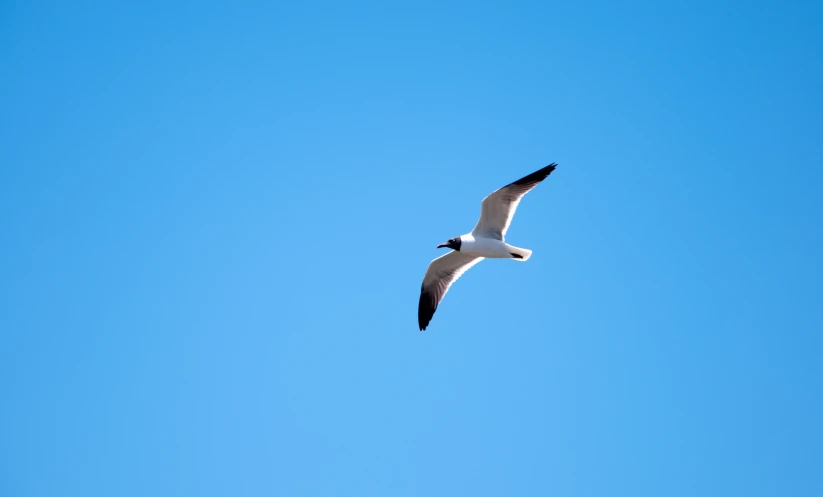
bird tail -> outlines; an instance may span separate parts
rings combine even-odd
[[[508,251],[509,249],[510,254],[514,260],[525,261],[529,259],[532,253],[532,251],[528,249],[511,246],[508,246]]]

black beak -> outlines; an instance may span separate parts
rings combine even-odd
[[[447,248],[450,246],[446,244],[441,244],[436,247],[437,248]]]

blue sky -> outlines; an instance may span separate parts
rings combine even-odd
[[[138,6],[9,1],[0,4],[0,378],[0,494],[11,496],[537,496],[822,495],[823,396],[821,279],[823,155],[823,67],[819,2],[450,3],[266,3],[142,2]],[[416,309],[422,276],[439,243],[472,229],[485,194],[553,161],[559,169],[522,201],[507,241],[535,251],[529,262],[484,261],[455,283],[425,333],[417,330]]]

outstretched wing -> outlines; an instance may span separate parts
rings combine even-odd
[[[557,164],[553,163],[545,167],[495,191],[483,200],[480,218],[472,233],[481,237],[498,239],[503,241],[517,207],[522,197],[548,176],[556,168]]]
[[[418,319],[420,330],[425,330],[432,318],[440,302],[450,287],[463,273],[484,258],[462,254],[458,251],[453,251],[435,259],[430,263],[422,283],[418,311]]]

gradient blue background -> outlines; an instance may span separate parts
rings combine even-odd
[[[823,496],[823,310],[821,306],[823,147],[823,3],[808,2],[460,3],[270,3],[140,2],[141,6],[4,1],[0,11],[0,496],[226,496]],[[453,286],[426,333],[416,330],[419,284],[438,243],[472,229],[485,194],[555,160],[559,169],[523,200],[508,241],[535,251],[529,262],[485,261]]]

